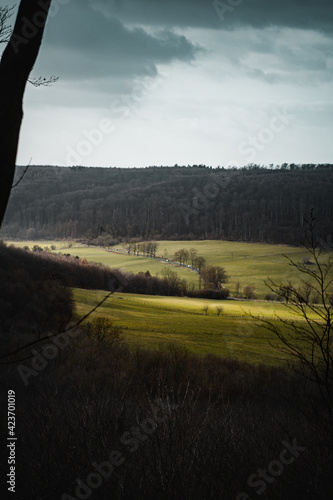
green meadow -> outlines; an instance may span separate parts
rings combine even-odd
[[[274,321],[278,321],[276,316],[303,321],[282,304],[262,302],[232,301],[217,301],[179,297],[165,297],[115,293],[89,317],[89,321],[97,316],[107,316],[123,329],[125,341],[133,346],[138,345],[156,349],[166,344],[171,343],[186,347],[192,352],[198,354],[212,354],[236,358],[255,364],[261,363],[270,364],[286,364],[287,356],[276,349],[277,341],[272,333],[260,326],[258,320],[253,319],[250,314]],[[76,305],[75,320],[80,319],[105,297],[105,292],[75,289],[74,295]],[[222,307],[222,312],[218,315],[217,307]],[[204,306],[208,306],[208,315],[204,310]]]
[[[252,243],[206,240],[208,241],[159,241],[157,254],[171,260],[176,251],[181,248],[189,249],[194,248],[198,249],[198,254],[206,258],[208,265],[224,266],[230,277],[228,286],[232,294],[235,290],[235,285],[238,281],[243,289],[248,284],[255,286],[255,292],[258,299],[263,299],[269,291],[265,284],[266,279],[270,278],[277,283],[291,281],[296,284],[301,283],[300,278],[284,256],[285,255],[296,261],[301,261],[307,254],[306,250],[300,247]],[[68,241],[16,241],[8,242],[20,247],[27,246],[31,248],[36,244],[44,248],[52,245],[56,247],[55,253],[59,252],[66,253],[86,259],[90,262],[96,262],[116,268],[135,273],[148,271],[153,275],[160,275],[163,269],[167,266],[177,271],[179,277],[198,286],[198,274],[194,271],[163,260],[131,255],[126,253],[124,244],[110,249],[84,245]]]
[[[278,364],[286,363],[288,356],[275,348],[277,341],[272,334],[258,323],[251,315],[278,322],[277,316],[302,321],[284,305],[276,302],[231,300],[219,301],[181,297],[168,297],[127,294],[113,294],[93,315],[107,315],[123,329],[125,339],[131,346],[142,345],[151,348],[158,348],[164,344],[173,343],[186,347],[192,352],[198,354],[213,354],[232,357],[253,363]],[[233,294],[236,281],[240,282],[243,287],[248,284],[255,285],[258,299],[263,299],[269,290],[264,283],[269,277],[278,283],[290,281],[301,284],[300,277],[290,265],[285,255],[295,261],[302,261],[307,254],[304,248],[276,245],[219,241],[160,241],[157,253],[164,259],[154,259],[128,254],[123,244],[112,248],[89,246],[69,241],[17,241],[8,243],[21,247],[28,246],[31,250],[36,243],[43,248],[55,245],[54,253],[68,254],[134,273],[149,270],[152,275],[159,275],[166,265],[177,271],[180,277],[197,285],[199,276],[196,272],[166,261],[172,258],[175,252],[181,248],[197,248],[198,254],[206,258],[208,265],[217,265],[225,267],[230,277],[228,285]],[[75,319],[79,319],[90,311],[105,296],[105,292],[75,289],[74,294],[76,306]],[[219,315],[218,307],[223,309]],[[209,307],[206,315],[205,307]]]
[[[198,249],[198,254],[206,258],[208,265],[221,266],[225,268],[230,278],[228,285],[229,289],[233,293],[235,289],[235,283],[239,282],[242,288],[249,284],[255,286],[258,298],[263,298],[269,291],[264,282],[269,278],[279,283],[282,281],[291,281],[295,283],[300,283],[300,279],[296,272],[291,267],[286,257],[287,256],[295,261],[301,261],[308,254],[304,248],[279,245],[270,245],[268,244],[207,240],[205,241],[159,241],[158,254],[167,255],[167,258],[171,258],[178,249],[183,248],[187,249],[194,248]],[[188,277],[189,281],[193,282],[193,279]],[[183,269],[178,267],[178,271]],[[197,283],[197,276],[195,280]]]

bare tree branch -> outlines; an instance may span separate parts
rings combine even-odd
[[[6,6],[7,7],[0,7],[0,43],[8,43],[12,29],[12,26],[7,24],[8,20],[12,16],[15,6],[10,7]]]
[[[36,87],[45,86],[49,86],[59,80],[59,77],[52,75],[48,78],[43,77],[29,78],[28,81],[29,83]]]
[[[269,279],[265,285],[280,298],[286,299],[285,307],[298,316],[298,320],[285,318],[276,315],[276,322],[256,316],[250,314],[259,324],[274,335],[277,341],[273,347],[291,356],[297,363],[294,367],[297,373],[316,385],[321,402],[324,406],[326,415],[330,430],[330,446],[333,457],[333,292],[332,288],[333,280],[333,262],[330,254],[322,252],[316,237],[316,221],[312,212],[309,221],[304,221],[307,229],[306,241],[304,245],[308,252],[310,259],[302,263],[294,261],[287,256],[290,266],[304,276],[301,280],[303,286],[297,288],[292,282],[282,283],[276,283]]]
[[[12,186],[12,189],[18,186],[21,181],[22,181],[29,168],[31,164],[32,159],[31,158],[28,164],[24,170],[22,174],[18,180],[19,181],[15,182]]]

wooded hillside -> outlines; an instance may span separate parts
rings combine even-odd
[[[324,239],[328,238],[332,231],[333,201],[333,165],[285,165],[275,168],[265,168],[253,165],[242,169],[214,169],[204,166],[182,167],[152,167],[141,169],[31,166],[17,187],[13,189],[1,236],[23,238],[78,238],[97,239],[110,243],[125,239],[137,238],[145,240],[161,239],[224,239],[295,244],[299,244],[303,236],[303,218],[308,216],[311,209],[315,210],[319,231]],[[22,175],[23,167],[18,167],[17,179]]]

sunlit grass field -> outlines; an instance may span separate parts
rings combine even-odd
[[[157,255],[171,259],[176,251],[181,248],[196,248],[199,255],[205,257],[208,265],[224,266],[230,277],[228,285],[230,291],[234,294],[236,282],[240,282],[242,288],[249,284],[254,285],[257,297],[262,300],[269,291],[264,282],[269,278],[278,283],[291,280],[295,285],[301,283],[300,278],[284,256],[284,254],[296,261],[301,261],[307,254],[306,250],[300,247],[277,245],[207,240],[209,241],[159,241]],[[20,247],[27,246],[31,248],[36,244],[43,248],[55,246],[54,252],[68,253],[75,256],[84,257],[90,262],[98,262],[116,268],[135,273],[148,271],[153,275],[159,275],[166,266],[176,270],[180,277],[198,286],[198,274],[194,271],[160,260],[114,252],[104,248],[96,247],[91,247],[68,241],[17,241],[8,242]],[[124,245],[119,245],[110,250],[120,249],[124,251]]]
[[[301,320],[282,304],[262,302],[232,301],[217,301],[201,299],[192,299],[184,297],[168,297],[127,294],[114,294],[95,312],[90,316],[89,321],[95,316],[107,316],[123,329],[125,340],[131,345],[138,345],[153,348],[161,347],[165,343],[173,343],[186,347],[192,352],[198,354],[213,354],[237,358],[255,364],[261,363],[268,364],[285,364],[288,357],[276,349],[271,345],[277,345],[277,340],[272,333],[260,326],[249,314],[274,321],[278,321],[276,315],[285,319],[290,318]],[[76,305],[75,320],[81,318],[100,302],[105,296],[106,292],[75,289],[74,296]],[[220,306],[223,310],[219,316],[216,308]],[[208,305],[208,316],[202,309]]]
[[[284,305],[275,302],[219,301],[178,297],[165,297],[124,294],[115,294],[93,314],[109,316],[123,328],[125,340],[131,345],[143,345],[153,349],[170,342],[185,346],[191,351],[198,354],[214,354],[233,357],[253,363],[277,364],[286,363],[287,355],[274,348],[272,344],[276,345],[277,341],[270,332],[259,325],[249,314],[277,321],[276,315],[284,318],[291,318],[292,313]],[[291,281],[296,285],[301,283],[300,277],[290,265],[284,254],[294,261],[302,261],[307,254],[306,249],[288,246],[220,241],[161,241],[156,253],[170,260],[179,248],[197,248],[198,254],[207,258],[207,264],[224,266],[230,277],[229,288],[233,294],[237,280],[244,286],[248,284],[255,284],[257,297],[261,300],[269,291],[264,282],[269,277],[277,283]],[[28,246],[31,250],[35,244],[50,249],[54,245],[54,252],[75,255],[88,260],[135,273],[149,270],[152,275],[159,275],[164,268],[170,266],[189,282],[198,284],[198,274],[191,270],[157,259],[128,255],[122,245],[110,249],[88,246],[69,241],[16,241],[11,243],[21,247]],[[105,296],[105,292],[75,289],[76,319],[80,318],[90,310]],[[222,313],[218,315],[217,307],[223,307]],[[204,306],[208,306],[208,315],[204,310]]]
[[[183,248],[187,249],[194,248],[198,249],[198,254],[206,258],[208,265],[224,266],[230,277],[228,285],[232,293],[235,291],[235,282],[240,282],[242,288],[248,284],[255,285],[258,298],[263,298],[269,291],[264,282],[269,278],[276,282],[287,281],[289,280],[295,283],[300,283],[300,279],[294,269],[292,269],[285,255],[297,262],[302,260],[308,253],[304,248],[279,245],[273,245],[265,244],[207,240],[205,241],[163,241],[159,242],[158,253],[163,255],[166,250],[168,258],[171,258],[178,249]]]

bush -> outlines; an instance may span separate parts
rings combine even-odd
[[[244,287],[243,292],[243,297],[248,300],[252,300],[256,298],[255,290],[255,286],[253,285],[248,285]]]
[[[217,306],[216,308],[217,316],[218,316],[222,315],[220,314],[223,313],[223,308],[221,306]]]
[[[207,305],[202,308],[203,313],[207,316],[208,314],[209,308]]]
[[[122,331],[121,327],[114,325],[114,322],[107,317],[103,316],[104,317],[98,317],[90,321],[85,323],[83,329],[88,335],[90,337],[100,342],[107,340],[110,344],[121,341]]]
[[[62,331],[71,319],[74,307],[71,289],[64,287],[62,280],[55,276],[47,275],[42,272],[42,262],[39,262],[37,274],[33,265],[35,259],[38,260],[36,255],[14,248],[0,247],[0,279],[1,283],[0,292],[0,333],[3,350],[7,352],[40,335]],[[26,260],[23,258],[26,254],[30,258]]]
[[[187,293],[188,298],[189,297],[196,298],[201,298],[213,300],[225,300],[229,295],[229,290],[226,288],[219,290],[205,289],[197,291],[191,291]]]
[[[275,301],[279,300],[279,299],[278,295],[277,295],[273,293],[267,293],[264,298],[264,300],[269,301]]]

